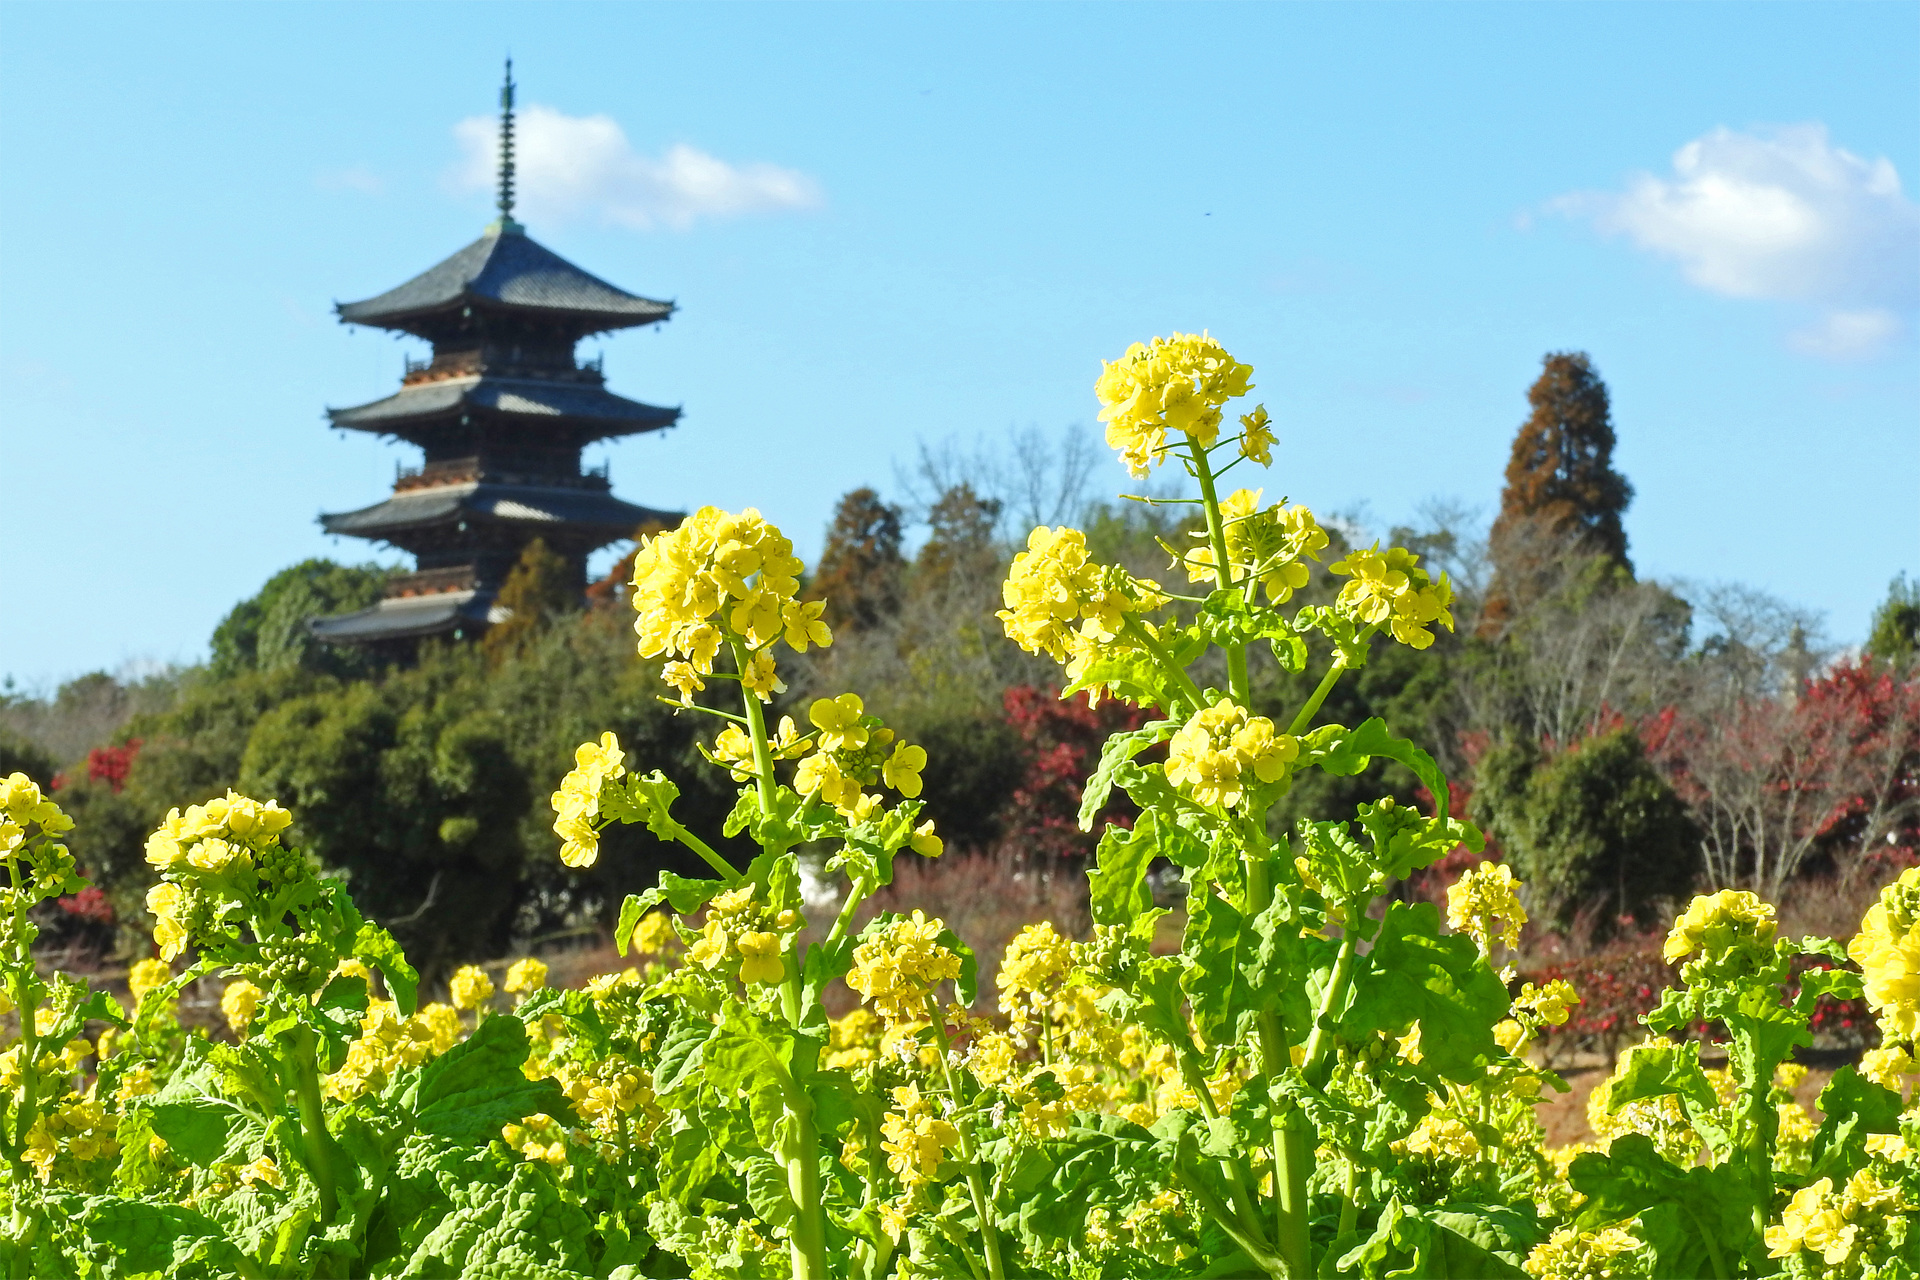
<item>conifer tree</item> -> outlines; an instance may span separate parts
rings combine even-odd
[[[1603,557],[1626,573],[1632,573],[1621,516],[1632,498],[1632,486],[1611,464],[1615,440],[1607,389],[1585,353],[1549,353],[1543,360],[1543,372],[1527,393],[1533,411],[1516,436],[1506,471],[1500,513],[1492,529],[1491,546],[1496,572],[1487,610],[1490,620],[1505,621],[1542,593],[1551,568],[1569,554]]]
[[[510,612],[508,618],[488,628],[482,643],[488,657],[497,662],[517,650],[523,642],[546,628],[557,615],[580,607],[581,591],[565,559],[548,548],[543,539],[536,538],[527,545],[500,590],[495,603]]]
[[[833,628],[870,629],[897,612],[900,603],[904,562],[901,551],[902,530],[899,510],[881,500],[875,490],[865,487],[846,493],[839,503],[808,595],[826,602],[825,617]]]

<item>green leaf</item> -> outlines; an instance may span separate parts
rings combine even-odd
[[[63,1045],[77,1036],[87,1021],[103,1021],[125,1031],[131,1024],[115,998],[104,990],[91,991],[71,1008],[50,1028],[42,1034],[43,1043],[57,1046]]]
[[[1151,811],[1142,814],[1131,832],[1118,826],[1109,826],[1102,835],[1096,855],[1096,866],[1087,872],[1092,918],[1096,924],[1115,925],[1128,923],[1152,906],[1152,896],[1144,878],[1157,848],[1155,816]]]
[[[1075,1114],[1064,1136],[1031,1144],[1032,1159],[1021,1162],[1018,1177],[1009,1181],[1007,1195],[1019,1206],[1012,1218],[1014,1228],[1032,1248],[1084,1240],[1087,1215],[1097,1206],[1123,1207],[1153,1193],[1163,1181],[1153,1133],[1115,1115]],[[998,1138],[991,1153],[1002,1166],[1012,1154],[1011,1138]]]
[[[712,1023],[698,1016],[688,1016],[673,1022],[662,1043],[654,1071],[656,1092],[663,1098],[676,1093],[690,1081],[697,1081],[703,1065],[702,1050],[714,1037],[716,1029]]]
[[[1152,655],[1141,649],[1107,650],[1087,665],[1080,676],[1061,691],[1062,698],[1090,689],[1103,687],[1117,697],[1141,706],[1163,709],[1176,705],[1181,699],[1168,673]]]
[[[363,923],[356,932],[353,943],[353,955],[380,972],[401,1014],[410,1017],[416,1009],[418,980],[418,973],[406,960],[400,945],[384,927],[370,923]]]
[[[1580,1210],[1578,1224],[1590,1229],[1640,1215],[1643,1238],[1655,1249],[1657,1276],[1732,1276],[1743,1258],[1759,1246],[1750,1212],[1753,1196],[1731,1164],[1681,1169],[1664,1159],[1647,1135],[1631,1133],[1614,1138],[1607,1153],[1587,1152],[1575,1158],[1569,1169],[1568,1182],[1589,1199]]]
[[[1465,935],[1440,935],[1437,909],[1433,904],[1393,902],[1388,906],[1379,937],[1357,975],[1352,1004],[1342,1020],[1341,1033],[1351,1041],[1379,1032],[1398,1036],[1416,1021],[1422,1027],[1420,1046],[1424,1061],[1449,1080],[1466,1083],[1479,1077],[1481,1064],[1501,1053],[1491,1030],[1510,1010],[1507,989]]]
[[[1440,1209],[1405,1205],[1395,1197],[1383,1210],[1370,1237],[1338,1260],[1341,1269],[1354,1269],[1369,1280],[1384,1277],[1420,1277],[1428,1280],[1525,1280],[1520,1263],[1541,1234],[1534,1216],[1524,1210],[1502,1206],[1455,1204]]]
[[[88,1237],[112,1248],[113,1275],[175,1274],[198,1262],[234,1275],[246,1264],[217,1223],[205,1215],[174,1204],[155,1204],[104,1196],[90,1204],[79,1226]]]
[[[656,886],[636,895],[629,895],[623,902],[616,930],[615,941],[621,955],[625,955],[633,931],[647,912],[664,901],[677,914],[686,915],[697,911],[713,897],[727,889],[730,885],[722,881],[689,878],[670,871],[662,870]]]
[[[1377,755],[1392,759],[1410,768],[1434,797],[1437,818],[1447,817],[1448,791],[1444,777],[1430,755],[1407,739],[1393,735],[1383,720],[1376,717],[1363,722],[1357,729],[1332,737],[1327,746],[1304,755],[1301,763],[1317,763],[1325,772],[1338,776],[1352,776],[1363,772]]]
[[[1810,1181],[1829,1176],[1838,1186],[1867,1163],[1865,1148],[1868,1133],[1899,1133],[1902,1097],[1861,1075],[1853,1065],[1846,1065],[1837,1070],[1820,1095],[1818,1104],[1824,1118],[1813,1142]]]
[[[1170,720],[1159,720],[1134,731],[1111,735],[1103,746],[1100,761],[1086,783],[1078,818],[1080,830],[1090,831],[1097,816],[1106,807],[1112,790],[1117,781],[1116,771],[1148,747],[1169,737],[1178,727],[1178,723]]]
[[[483,1143],[495,1136],[504,1124],[538,1112],[561,1118],[572,1116],[571,1103],[552,1080],[529,1081],[521,1071],[529,1050],[525,1026],[513,1017],[497,1016],[486,1019],[470,1037],[430,1063],[421,1071],[415,1103],[416,1125],[420,1132],[436,1135],[457,1143]]]

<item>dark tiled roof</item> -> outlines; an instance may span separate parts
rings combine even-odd
[[[673,304],[635,296],[578,268],[518,231],[491,228],[479,239],[415,278],[372,299],[335,305],[342,321],[402,329],[413,319],[475,303],[576,319],[593,331],[641,325],[665,319],[674,309]]]
[[[679,418],[680,411],[629,400],[590,384],[535,379],[477,376],[414,384],[389,397],[364,405],[327,411],[332,426],[386,432],[394,431],[408,420],[426,417],[469,406],[518,415],[582,420],[602,437],[633,434],[670,426]]]
[[[624,536],[644,523],[678,524],[679,513],[663,512],[631,504],[596,490],[469,482],[400,492],[376,505],[353,512],[320,516],[320,522],[327,533],[380,539],[405,531],[443,523],[451,517],[462,515],[534,527],[568,525],[606,531],[609,538]]]
[[[492,596],[466,590],[423,596],[384,599],[370,608],[345,614],[309,619],[309,631],[320,640],[337,643],[408,639],[446,633],[460,626],[481,626],[502,620],[506,612],[492,605]]]

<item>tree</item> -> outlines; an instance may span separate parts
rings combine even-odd
[[[582,607],[582,593],[572,568],[564,558],[549,549],[543,539],[535,537],[525,548],[496,597],[496,604],[508,612],[506,619],[489,627],[482,642],[486,655],[496,663],[519,650],[528,640],[544,631],[557,617]]]
[[[900,510],[882,501],[873,489],[864,487],[847,493],[838,504],[810,590],[811,597],[827,602],[826,616],[831,627],[855,630],[873,629],[899,610],[905,564],[901,551],[902,534]]]
[[[1909,583],[1903,572],[1890,583],[1887,598],[1875,611],[1866,648],[1869,653],[1898,665],[1911,664],[1920,653],[1920,582]]]
[[[1500,511],[1490,537],[1496,574],[1488,606],[1489,621],[1496,624],[1540,594],[1544,584],[1537,581],[1543,566],[1568,545],[1586,555],[1602,557],[1630,575],[1626,536],[1621,518],[1632,497],[1632,485],[1612,467],[1614,435],[1607,389],[1585,353],[1551,353],[1543,358],[1543,372],[1527,393],[1533,411],[1516,436],[1506,471]]]
[[[312,618],[370,607],[379,600],[393,571],[374,564],[346,566],[315,557],[273,574],[256,595],[237,604],[218,625],[211,640],[213,674],[228,678],[247,670],[274,671],[298,667],[338,675],[366,675],[379,664],[369,651],[356,647],[325,645],[314,638],[307,627]]]
[[[1494,748],[1481,760],[1473,796],[1474,814],[1505,852],[1517,876],[1529,885],[1535,916],[1565,929],[1585,912],[1599,910],[1595,923],[1605,933],[1627,918],[1646,928],[1655,923],[1666,900],[1679,898],[1692,888],[1700,870],[1700,836],[1683,802],[1649,759],[1641,738],[1624,724],[1551,756],[1535,740],[1523,739]]]
[[[990,574],[999,569],[1000,551],[994,535],[1003,505],[999,500],[981,497],[970,483],[958,483],[945,491],[926,513],[930,534],[915,562],[915,591],[941,589],[957,574]]]

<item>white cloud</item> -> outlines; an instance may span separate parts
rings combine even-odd
[[[1900,336],[1905,327],[1898,314],[1882,307],[1860,310],[1836,310],[1827,312],[1817,323],[1788,334],[1788,345],[1802,353],[1832,360],[1866,359],[1878,354]]]
[[[1677,262],[1686,278],[1706,290],[1737,298],[1798,302],[1823,308],[1822,321],[1791,339],[1797,350],[1849,359],[1886,345],[1903,327],[1896,311],[1920,306],[1920,207],[1906,197],[1893,164],[1883,157],[1870,161],[1831,144],[1825,125],[1811,122],[1752,134],[1720,127],[1681,147],[1673,156],[1671,177],[1633,174],[1621,193],[1582,192],[1561,197],[1548,207],[1590,220],[1605,234],[1622,234],[1644,250]]]
[[[605,115],[573,117],[547,106],[531,105],[519,113],[516,133],[517,213],[534,222],[557,222],[589,217],[640,231],[663,225],[683,230],[699,218],[817,207],[822,201],[817,182],[802,172],[766,163],[731,164],[685,144],[675,144],[657,159],[635,151],[617,122]],[[463,189],[488,189],[496,183],[498,151],[497,120],[472,116],[455,126],[455,136],[464,154],[454,179]]]
[[[327,191],[353,191],[368,195],[379,195],[384,192],[385,184],[377,174],[362,165],[342,169],[322,171],[315,176],[315,184],[319,189]]]

